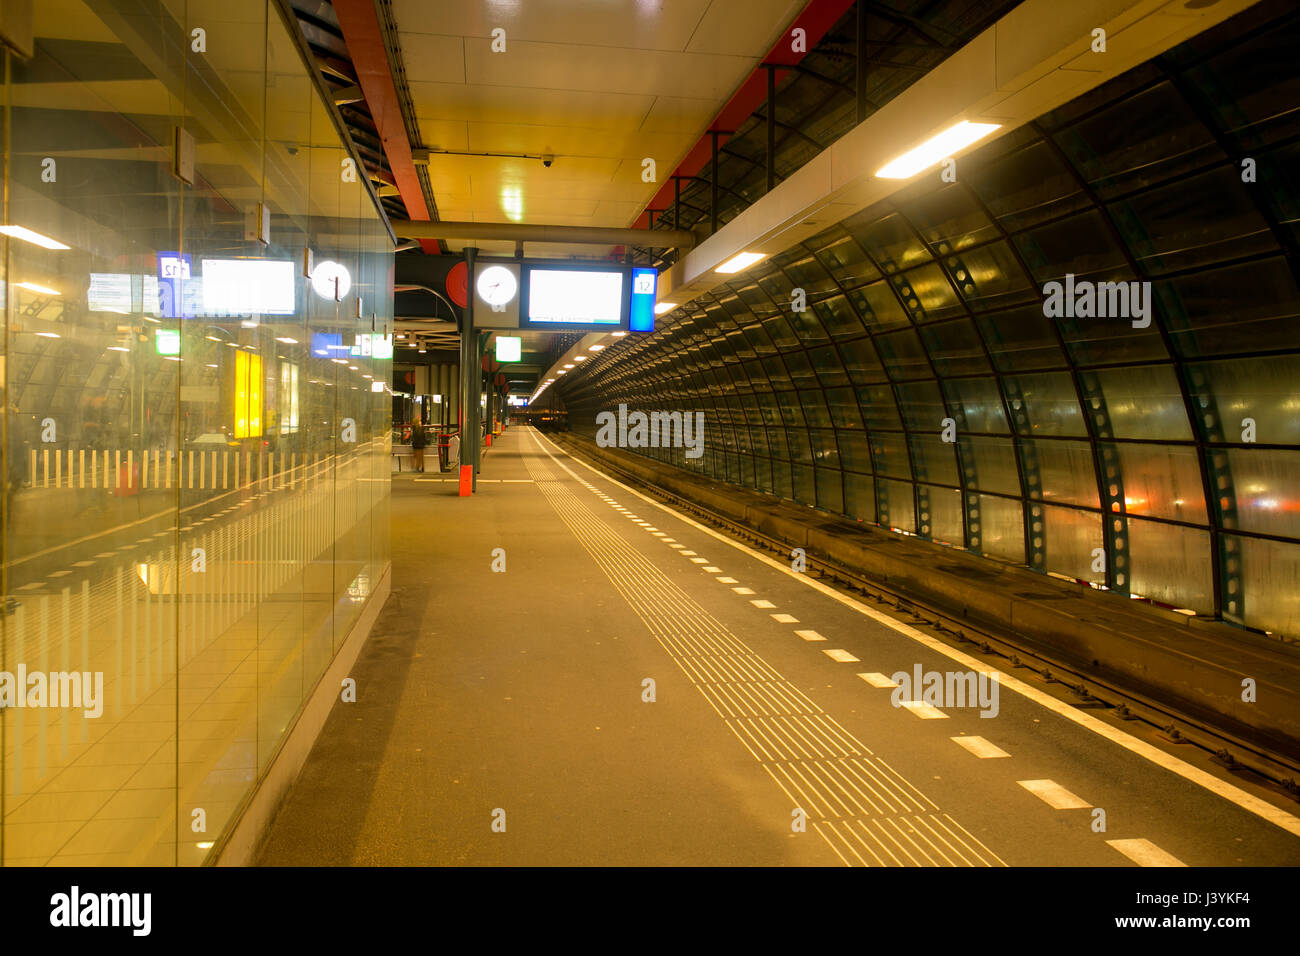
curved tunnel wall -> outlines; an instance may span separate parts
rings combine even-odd
[[[1300,125],[1300,80],[1291,57],[1300,44],[1300,15],[1264,4],[960,159],[952,184],[933,174],[660,319],[657,332],[612,346],[560,390],[574,431],[594,435],[597,414],[625,402],[633,410],[703,411],[706,431],[702,458],[686,459],[682,448],[638,448],[640,454],[831,512],[1276,634],[1300,634]],[[1044,284],[1077,281],[1150,281],[1152,321],[1045,316]],[[792,309],[799,288],[806,294],[807,310]]]

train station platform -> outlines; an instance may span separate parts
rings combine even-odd
[[[393,591],[350,675],[356,682],[356,702],[338,700],[260,852],[262,865],[386,865],[1285,866],[1300,856],[1300,818],[1277,796],[1126,729],[1122,722],[1063,701],[1039,685],[989,664],[633,489],[530,428],[511,428],[493,445],[472,498],[458,498],[455,484],[430,475],[392,482]]]

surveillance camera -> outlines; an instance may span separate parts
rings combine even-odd
[[[553,154],[548,154],[542,155],[542,161],[545,168],[550,168],[553,162],[554,158]]]

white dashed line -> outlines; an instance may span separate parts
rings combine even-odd
[[[796,630],[796,635],[807,641],[824,641],[827,639],[814,630]]]
[[[717,578],[720,583],[729,584],[733,584],[737,583],[737,579],[727,576]]]
[[[784,624],[799,623],[798,619],[792,615],[785,613],[775,613],[770,615],[776,622]]]
[[[1119,839],[1105,841],[1111,846],[1137,864],[1143,867],[1183,867],[1187,865],[1161,849],[1147,839]]]
[[[691,563],[700,564],[707,564],[708,559],[700,557],[694,557],[690,558]],[[682,552],[683,554],[687,554],[689,552]]]
[[[1041,799],[1054,809],[1074,809],[1087,808],[1093,806],[1049,779],[1016,781],[1020,786]]]
[[[844,663],[855,662],[859,662],[858,658],[847,651],[842,649],[824,649],[823,652],[833,660]]]
[[[980,736],[955,736],[950,739],[978,758],[984,759],[1010,757],[1008,753]]]
[[[762,609],[768,609],[773,608],[777,605],[769,601],[762,599],[758,599],[749,601],[754,607]]]
[[[708,573],[720,573],[721,569],[715,566],[708,566],[701,569]]]
[[[881,673],[872,672],[870,673],[860,673],[856,675],[873,687],[880,688],[895,688],[899,686],[895,681]]]
[[[901,706],[921,719],[947,719],[948,715],[942,711],[931,705],[919,700],[913,700],[911,701],[899,701]]]
[[[736,593],[742,595],[751,595],[755,593],[753,589],[746,587],[735,587],[731,589]]]

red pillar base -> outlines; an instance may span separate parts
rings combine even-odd
[[[473,479],[472,474],[472,466],[468,465],[461,465],[459,476],[459,496],[468,496],[472,494]]]
[[[485,436],[486,443],[486,447],[491,447],[493,435],[490,433]]]

